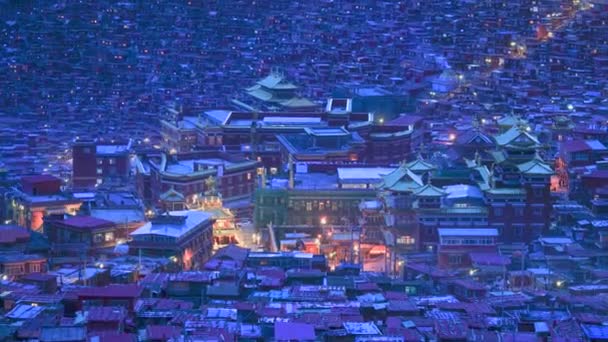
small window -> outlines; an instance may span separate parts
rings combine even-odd
[[[414,238],[410,236],[402,236],[398,238],[397,243],[403,245],[411,245],[415,244],[415,238]]]
[[[448,259],[449,264],[452,265],[457,265],[461,264],[462,260],[462,256],[460,255],[450,255]]]
[[[109,232],[105,234],[105,240],[106,242],[110,242],[114,240],[114,234],[113,232]]]
[[[517,217],[522,217],[524,214],[524,208],[520,206],[516,206],[518,207],[514,207],[514,215]]]

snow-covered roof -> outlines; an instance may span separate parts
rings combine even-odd
[[[350,183],[355,182],[380,182],[383,176],[388,174],[394,171],[394,168],[374,167],[360,167],[356,168],[337,168],[339,181]]]
[[[483,198],[483,194],[479,188],[475,186],[462,184],[453,185],[445,186],[444,190],[447,194],[447,199],[464,198]]]
[[[129,148],[129,145],[97,145],[96,148],[96,154],[99,155],[115,155],[124,153],[128,152]]]
[[[177,222],[162,221],[152,222],[148,222],[130,234],[133,236],[150,234],[151,235],[158,235],[179,238],[206,221],[211,219],[212,215],[209,213],[201,211],[189,211],[175,211],[169,212],[169,216],[177,216],[186,217],[185,221]]]

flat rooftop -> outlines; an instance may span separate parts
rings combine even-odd
[[[198,164],[214,167],[221,166],[227,167],[226,166],[234,165],[234,163],[223,159],[217,158],[208,158],[206,159],[201,159],[181,160],[176,163],[168,164],[166,167],[166,171],[171,173],[184,175],[196,172],[195,169],[195,165]]]
[[[464,237],[473,236],[498,236],[498,232],[497,229],[491,228],[439,228],[438,232],[440,236],[466,236]]]
[[[116,155],[126,153],[128,153],[129,149],[129,145],[97,145],[96,148],[96,154],[99,155]]]
[[[383,176],[393,172],[396,168],[374,167],[357,167],[355,168],[337,168],[338,177],[341,182],[348,183],[376,182],[382,181]]]
[[[148,222],[130,234],[131,236],[144,235],[157,235],[177,238],[181,237],[204,222],[209,220],[213,217],[210,213],[199,211],[171,211],[168,215],[179,217],[186,217],[182,222],[156,221]]]

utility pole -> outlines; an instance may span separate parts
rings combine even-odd
[[[354,227],[349,221],[351,236],[351,249],[350,247],[351,255],[350,260],[351,264],[354,264]]]

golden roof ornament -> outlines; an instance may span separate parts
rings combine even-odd
[[[217,182],[215,178],[216,177],[210,176],[205,180],[206,190],[204,194],[207,196],[216,196],[217,194]]]

